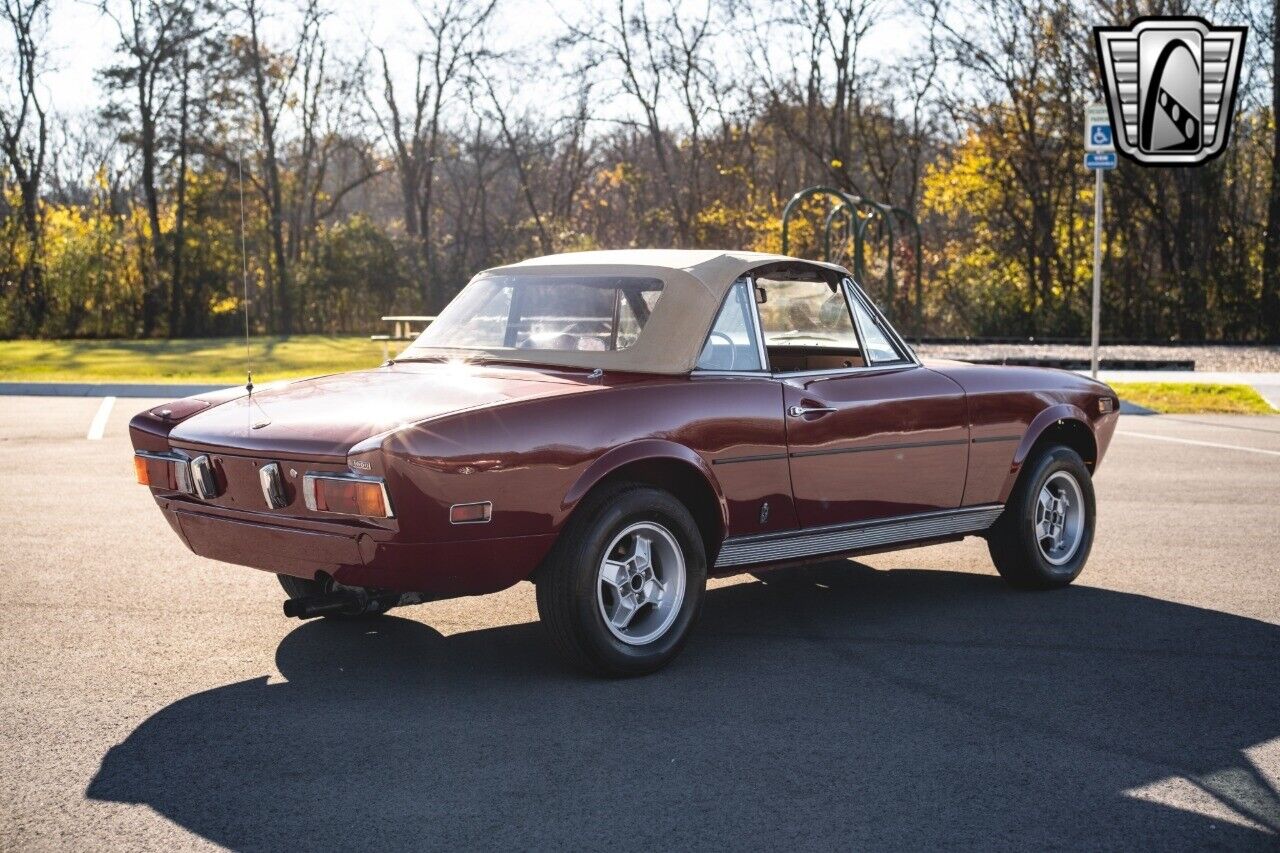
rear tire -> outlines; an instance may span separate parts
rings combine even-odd
[[[277,579],[289,598],[297,598],[321,595],[330,590],[331,582],[327,580],[311,580],[283,574],[276,574]],[[373,618],[384,614],[386,610],[380,610],[356,614],[326,614],[320,618],[340,620],[356,620]]]
[[[1053,444],[1029,462],[1013,491],[1003,513],[987,534],[988,547],[997,571],[1010,585],[1024,589],[1050,589],[1068,585],[1080,574],[1089,555],[1094,538],[1095,500],[1090,474],[1079,454],[1067,447]]]
[[[573,515],[538,572],[536,590],[539,615],[557,652],[573,665],[592,674],[619,677],[649,674],[668,664],[681,650],[701,609],[706,582],[707,564],[702,535],[687,508],[668,492],[643,485],[624,483],[603,488],[588,496]]]

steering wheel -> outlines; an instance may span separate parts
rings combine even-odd
[[[736,348],[731,337],[725,333],[717,331],[712,331],[708,334],[710,338],[721,338],[729,346],[730,358],[730,364],[728,369],[732,370],[736,369]]]

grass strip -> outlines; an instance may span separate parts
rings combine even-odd
[[[1164,414],[1273,414],[1277,412],[1253,388],[1247,385],[1197,383],[1141,382],[1137,383],[1110,383],[1122,400]]]

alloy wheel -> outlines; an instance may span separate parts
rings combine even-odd
[[[645,521],[628,526],[612,540],[599,566],[596,585],[599,610],[610,633],[623,643],[636,646],[646,645],[662,637],[676,620],[685,595],[686,569],[683,554],[673,534],[657,522]]]
[[[1065,564],[1074,556],[1084,537],[1086,507],[1081,488],[1075,477],[1065,471],[1057,471],[1046,480],[1039,493],[1034,515],[1034,532],[1041,554],[1048,563],[1057,566]]]

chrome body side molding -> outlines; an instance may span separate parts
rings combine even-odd
[[[1004,509],[1001,503],[862,522],[853,524],[730,538],[723,543],[714,569],[783,561],[824,555],[846,553],[860,550],[984,531],[994,523]]]

